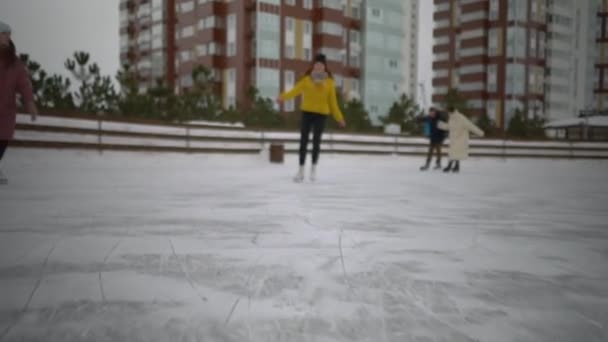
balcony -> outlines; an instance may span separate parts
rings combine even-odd
[[[318,8],[314,10],[314,21],[318,22],[323,21],[339,23],[343,23],[344,19],[344,13],[340,10],[330,8],[322,7],[323,8]]]

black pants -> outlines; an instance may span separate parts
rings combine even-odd
[[[437,165],[441,165],[441,156],[442,150],[441,152],[442,147],[442,143],[430,143],[429,148],[427,155],[426,166],[430,165],[434,151],[436,151],[436,163]]]
[[[3,157],[8,146],[8,141],[4,140],[0,140],[0,159],[1,161]]]
[[[327,115],[320,114],[309,112],[302,112],[300,145],[299,156],[299,162],[300,166],[305,165],[308,143],[310,132],[313,131],[313,152],[312,156],[313,164],[317,164],[319,158],[321,141]]]

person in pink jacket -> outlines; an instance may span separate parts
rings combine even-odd
[[[17,57],[15,45],[11,39],[11,27],[0,21],[0,161],[1,161],[7,148],[9,141],[13,138],[16,124],[17,102],[16,103],[17,94],[21,95],[21,102],[28,113],[32,114],[32,121],[35,120],[38,112],[35,103],[31,84],[26,66]],[[0,184],[7,184],[8,180],[0,168]]]

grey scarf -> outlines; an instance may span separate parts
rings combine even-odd
[[[327,79],[328,78],[328,74],[325,72],[314,72],[310,74],[311,79],[316,83],[320,83]]]

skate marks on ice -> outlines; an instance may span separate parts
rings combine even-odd
[[[52,245],[49,251],[44,260],[40,269],[40,273],[22,309],[16,314],[9,318],[10,320],[8,324],[4,329],[0,335],[0,341],[4,339],[11,331],[23,318],[27,313],[29,307],[33,297],[38,290],[45,275],[45,271],[50,257],[56,247],[57,241],[53,241]]]
[[[105,304],[107,300],[106,297],[103,285],[103,279],[102,274],[104,270],[108,260],[112,254],[118,247],[122,241],[123,240],[118,240],[112,247],[108,252],[104,258],[98,274],[99,285],[102,298],[102,302]]]

